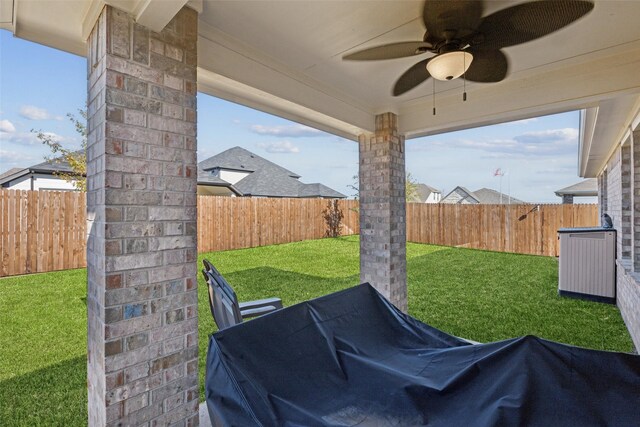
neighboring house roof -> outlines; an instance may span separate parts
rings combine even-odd
[[[345,195],[335,190],[320,183],[305,184],[299,183],[303,185],[300,190],[300,197],[312,197],[335,198],[345,198]]]
[[[205,170],[210,170],[216,168],[252,172],[266,169],[274,172],[278,171],[294,178],[301,178],[299,175],[253,153],[243,148],[237,146],[224,151],[205,160],[199,163],[199,167]]]
[[[460,203],[465,200],[471,200],[471,203],[481,203],[477,199],[473,194],[473,193],[464,187],[460,186],[456,186],[454,189],[449,192],[446,196],[441,199],[440,203]],[[454,202],[449,201],[453,194],[457,194],[462,197]]]
[[[58,172],[65,172],[72,173],[74,172],[68,162],[61,157],[59,157],[54,159],[45,161],[41,163],[34,165],[28,168],[33,172],[45,172],[43,173],[51,172],[49,173]]]
[[[564,188],[558,190],[554,193],[561,198],[563,195],[584,196],[598,196],[597,182],[597,178],[591,178],[580,182]]]
[[[1,183],[3,179],[11,176],[16,174],[20,175],[18,173],[26,169],[20,168],[12,168],[1,174],[0,175],[0,181]]]
[[[253,196],[291,197],[299,197],[299,186],[300,182],[293,178],[285,174],[275,174],[270,170],[258,170],[237,182],[236,185],[243,194]]]
[[[466,193],[469,197],[479,202],[479,200],[475,197],[474,193],[466,188],[466,187],[459,186],[455,188],[457,188],[460,189]]]
[[[61,157],[59,157],[54,159],[45,161],[26,168],[13,168],[1,174],[0,175],[0,186],[28,174],[35,173],[53,174],[56,172],[61,172],[74,173],[68,162]]]
[[[483,188],[473,192],[474,196],[478,199],[481,204],[521,204],[525,204],[527,203],[516,198],[489,188]]]
[[[453,203],[449,201],[449,196],[455,193],[464,195],[465,196],[454,203],[460,203],[464,200],[471,201],[471,203],[482,204],[524,204],[528,203],[516,198],[489,188],[482,188],[473,192],[462,186],[457,186],[444,197],[442,199],[439,203]]]
[[[293,172],[240,147],[234,147],[198,163],[198,185],[209,185],[226,186],[234,190],[238,195],[264,197],[312,197],[335,198],[346,198],[346,196],[320,183],[306,184],[299,181],[300,175]],[[247,176],[241,179],[233,185],[218,177],[214,177],[209,173],[213,169],[221,169],[250,172]]]
[[[212,175],[208,172],[203,170],[198,166],[198,170],[197,185],[203,185],[212,186],[225,187],[229,188],[232,192],[239,196],[243,195],[235,186],[226,181],[225,181],[218,177]]]
[[[428,185],[420,183],[419,183],[415,185],[415,187],[418,198],[420,202],[425,202],[431,193],[441,193],[440,191]]]

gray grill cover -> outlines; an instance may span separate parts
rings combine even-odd
[[[398,310],[367,284],[365,284],[287,308],[211,335],[207,361],[206,402],[214,425],[237,426],[539,426],[640,426],[640,356],[589,350],[560,344],[529,336],[488,344],[472,345],[422,323]]]

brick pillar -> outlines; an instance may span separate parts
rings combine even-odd
[[[96,22],[88,42],[88,96],[87,205],[90,233],[87,248],[88,280],[88,409],[90,426],[141,425],[198,425],[198,349],[196,267],[196,82],[197,13],[184,7],[161,33],[154,33],[135,23],[132,16],[106,5]]]
[[[397,116],[391,112],[376,116],[376,135],[359,135],[359,187],[360,209],[360,282],[369,282],[380,292],[401,310],[407,312],[406,256],[405,147],[404,135],[398,135]]]
[[[573,202],[574,196],[571,194],[565,194],[563,195],[562,196],[562,204],[573,204]]]

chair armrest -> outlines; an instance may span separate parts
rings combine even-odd
[[[256,317],[273,312],[280,309],[272,305],[263,306],[246,309],[241,310],[241,317],[244,319]]]
[[[282,302],[280,298],[268,298],[266,299],[256,300],[239,303],[239,307],[241,311],[266,306],[272,306],[276,308],[274,309],[279,309],[283,307]]]

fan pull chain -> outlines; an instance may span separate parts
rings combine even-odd
[[[432,95],[433,101],[433,114],[435,117],[436,113],[435,96],[435,78],[432,78],[433,84],[433,97]]]
[[[467,56],[463,55],[463,97],[463,101],[464,103],[467,99],[466,86],[466,57]]]

